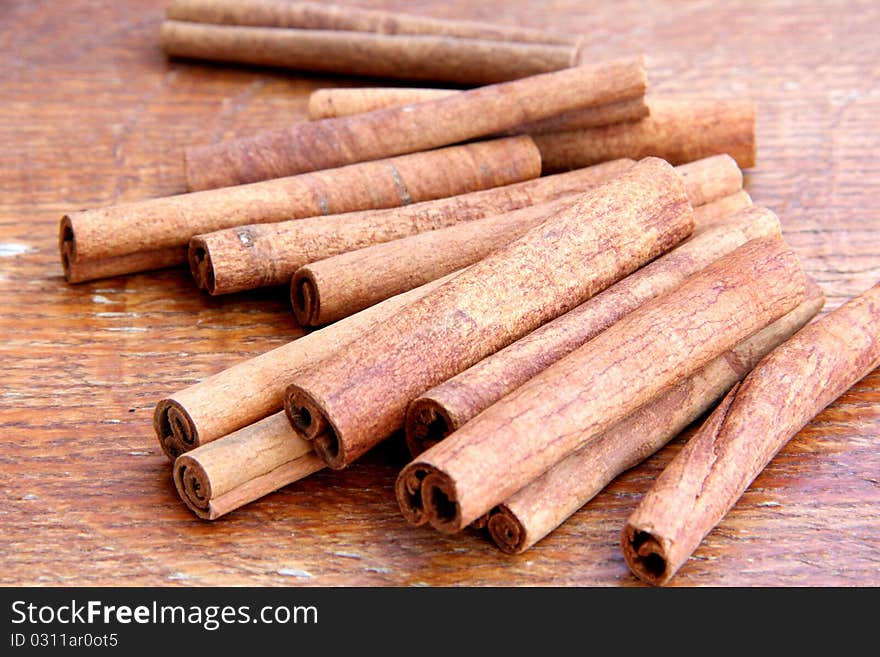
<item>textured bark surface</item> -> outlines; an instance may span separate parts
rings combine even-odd
[[[324,467],[323,461],[316,456],[310,443],[298,437],[292,429],[283,412],[279,412],[223,437],[177,457],[174,462],[173,471],[174,484],[183,502],[201,519],[212,520],[312,473]]]
[[[630,517],[622,533],[622,549],[632,572],[647,583],[661,585],[669,581],[705,537],[734,505],[755,478],[796,432],[850,387],[880,364],[880,283],[803,330],[768,355],[728,396],[664,471]]]
[[[726,222],[728,217],[752,206],[752,199],[746,191],[742,190],[694,208],[695,234]]]
[[[541,152],[544,172],[552,172],[587,166],[593,163],[620,157],[640,158],[651,155],[664,158],[673,164],[680,164],[713,155],[726,153],[735,158],[742,169],[754,167],[756,160],[755,119],[756,108],[752,102],[740,100],[720,100],[660,98],[648,97],[650,115],[641,121],[573,131],[536,135],[535,139]]]
[[[521,236],[528,230],[553,216],[578,200],[575,194],[562,199],[443,229],[431,231],[353,251],[306,265],[298,270],[291,281],[291,299],[294,313],[299,323],[306,326],[319,326],[352,314],[391,296],[413,288],[474,263]],[[734,160],[728,156],[716,156],[676,168],[683,180],[692,206],[703,204],[742,190],[742,175]]]
[[[122,263],[131,264],[135,271],[142,267],[137,255],[126,259],[119,256],[161,250],[164,266],[171,264],[171,247],[185,246],[194,235],[239,225],[269,222],[358,210],[394,207],[514,183],[536,177],[540,171],[540,159],[533,143],[528,136],[475,143],[349,166],[252,184],[121,204],[64,215],[60,223],[59,246],[65,270],[83,276],[70,263],[109,260],[117,275]],[[100,264],[89,273],[103,275],[106,271]],[[178,248],[174,252],[178,257],[183,252]]]
[[[407,470],[417,469],[429,472],[422,483],[422,498],[426,516],[434,527],[447,533],[460,530],[619,420],[745,338],[802,303],[805,291],[804,275],[796,256],[778,238],[753,240],[693,276],[671,292],[649,302],[518,388],[419,457]]]
[[[646,84],[644,67],[641,58],[629,58],[588,66],[581,66],[470,90],[448,97],[426,102],[345,117],[296,124],[284,130],[265,131],[247,138],[187,149],[185,166],[189,190],[196,190],[240,184],[420,151],[493,134],[530,122],[573,110],[643,96]]]
[[[166,0],[166,15],[169,19],[207,23],[292,28],[370,32],[385,34],[437,35],[491,40],[565,44],[575,43],[576,37],[560,33],[512,26],[506,26],[483,22],[432,18],[428,16],[313,2],[298,2],[286,0]]]
[[[171,458],[251,424],[281,409],[285,385],[298,370],[321,361],[350,342],[368,334],[389,315],[440,286],[448,279],[438,280],[392,298],[323,329],[307,334],[294,341],[225,369],[158,402],[153,413],[153,426],[163,451]]]
[[[403,426],[405,408],[413,398],[573,307],[677,244],[692,232],[692,211],[679,175],[666,162],[650,157],[587,195],[554,218],[530,230],[524,236],[471,267],[448,284],[373,329],[369,341],[356,342],[314,368],[299,372],[285,399],[285,411],[306,438],[316,439],[316,450],[332,468],[344,467]]]
[[[649,457],[704,413],[769,352],[801,328],[820,311],[824,303],[824,295],[815,282],[808,278],[805,301],[783,317],[742,342],[657,398],[651,401],[569,456],[512,496],[491,513],[488,523],[490,535],[500,549],[510,554],[523,552],[545,537],[597,494],[618,475]]]
[[[633,164],[633,160],[616,160],[591,167],[470,193],[384,210],[347,213],[272,224],[249,225],[198,236],[191,241],[190,254],[191,269],[198,285],[212,294],[222,294],[273,285],[288,284],[297,269],[304,265],[352,250],[509,211],[580,191],[618,175]]]
[[[752,239],[781,236],[779,221],[771,211],[761,208],[751,208],[702,233],[570,311],[416,398],[409,406],[405,425],[407,445],[415,458],[496,402],[648,301],[673,290],[689,277]],[[410,519],[416,517],[421,507],[417,497],[418,487],[411,481],[406,488],[416,500],[415,509],[406,516]]]

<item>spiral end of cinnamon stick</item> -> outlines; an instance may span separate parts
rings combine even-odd
[[[428,522],[437,530],[444,533],[455,533],[461,530],[463,525],[460,507],[457,501],[457,496],[454,483],[447,475],[431,467],[431,471],[424,479],[422,483],[422,502]]]
[[[211,504],[212,492],[210,479],[202,466],[194,459],[188,455],[184,454],[175,459],[173,467],[173,480],[178,493],[181,499],[192,512],[201,519],[212,520],[218,516],[212,512]]]
[[[196,237],[191,240],[188,250],[188,260],[191,273],[198,288],[212,295],[216,294],[216,285],[214,268],[209,248],[203,239]]]
[[[428,521],[422,501],[422,484],[426,476],[432,471],[431,467],[421,463],[411,463],[400,472],[395,483],[395,493],[401,513],[408,522],[415,526],[423,525]]]
[[[319,289],[311,271],[306,268],[301,268],[294,275],[291,281],[290,297],[294,315],[301,326],[316,326],[321,323],[320,312],[320,300]]]
[[[657,586],[664,585],[673,576],[675,569],[670,567],[667,555],[668,547],[663,539],[655,536],[649,532],[627,523],[622,532],[621,543],[623,554],[628,565],[633,574],[646,583]]]
[[[527,530],[512,511],[506,505],[500,505],[491,512],[488,521],[488,531],[493,540],[502,551],[508,554],[518,554],[527,549]]]
[[[447,437],[454,429],[454,424],[445,409],[433,399],[423,397],[413,400],[408,408],[405,421],[405,429],[406,443],[411,455],[415,458]]]
[[[77,281],[72,280],[71,265],[75,258],[76,250],[75,236],[71,219],[69,215],[64,215],[61,219],[59,229],[59,251],[63,273],[68,283]]]
[[[154,429],[163,452],[173,461],[182,454],[198,447],[200,443],[197,427],[187,411],[176,401],[172,399],[163,399],[158,403],[154,412],[153,421]]]
[[[346,452],[344,443],[340,440],[336,429],[325,415],[321,407],[311,395],[294,384],[289,387],[285,395],[285,400],[284,404],[285,412],[292,426],[304,439],[312,441],[316,453],[331,469],[341,469],[348,465],[348,456]]]

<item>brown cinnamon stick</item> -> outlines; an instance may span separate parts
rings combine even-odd
[[[501,550],[511,554],[521,553],[546,536],[589,501],[618,475],[653,454],[700,416],[755,366],[760,359],[802,327],[821,310],[825,297],[816,284],[809,278],[805,301],[791,312],[714,360],[696,373],[647,404],[556,465],[508,499],[491,513],[488,523],[490,535]]]
[[[291,284],[291,302],[296,319],[304,326],[317,326],[337,320],[389,297],[474,263],[517,238],[533,227],[553,216],[576,201],[576,195],[440,230],[435,230],[345,253],[303,266],[294,275]],[[732,158],[725,155],[710,158],[676,168],[685,183],[689,199],[694,206],[720,198],[741,189],[742,175]]]
[[[563,313],[683,240],[692,230],[692,211],[679,175],[664,161],[649,157],[601,187],[581,195],[577,203],[471,267],[444,286],[396,314],[371,332],[369,341],[356,342],[312,368],[300,372],[288,390],[284,407],[295,428],[307,439],[315,439],[317,452],[332,468],[344,467],[403,425],[405,406],[417,395],[503,347],[547,321]]]
[[[782,236],[779,219],[766,208],[750,208],[728,219],[724,224],[705,231],[565,314],[414,399],[407,411],[405,427],[407,446],[414,458],[428,449],[535,376],[650,300],[674,289],[689,277],[752,239]],[[421,514],[418,481],[407,481],[407,496],[398,495],[401,500],[413,499],[415,505],[404,513],[411,522]]]
[[[651,584],[660,585],[668,582],[704,538],[727,513],[770,460],[803,426],[861,378],[880,365],[880,284],[804,329],[764,358],[742,383],[733,389],[659,477],[629,519],[622,533],[622,551],[634,575]]]
[[[573,131],[536,135],[535,139],[541,152],[544,172],[562,171],[620,157],[640,158],[651,155],[664,158],[673,164],[680,164],[716,154],[726,153],[734,157],[741,168],[754,167],[756,155],[755,130],[755,108],[752,102],[736,100],[693,100],[662,98],[649,98],[650,115],[640,121]]]
[[[430,149],[501,132],[522,124],[570,111],[641,96],[646,88],[645,71],[641,58],[630,58],[587,67],[582,66],[469,90],[446,98],[345,117],[300,123],[283,130],[270,131],[228,142],[188,149],[186,153],[186,175],[189,189],[196,190],[246,183]]]
[[[60,244],[61,262],[64,276],[68,283],[76,283],[178,266],[186,261],[187,249],[179,247],[171,247],[91,260],[76,259],[74,252],[74,234],[67,224],[62,224],[61,229]]]
[[[421,478],[422,503],[429,522],[441,532],[459,531],[619,420],[701,368],[746,337],[793,309],[803,301],[805,293],[804,275],[796,257],[779,239],[762,239],[749,242],[688,279],[676,289],[642,306],[508,395],[422,455],[401,473],[400,478]]]
[[[325,328],[308,334],[254,358],[243,361],[159,401],[154,411],[153,426],[163,451],[172,460],[181,454],[240,429],[281,410],[284,387],[298,370],[320,361],[352,341],[366,334],[393,313],[439,287],[456,274],[451,275],[392,298]]]
[[[177,457],[174,462],[173,479],[179,495],[190,510],[202,519],[214,520],[244,505],[325,467],[323,461],[314,454],[311,444],[296,435],[283,413],[279,412],[255,423]]]
[[[542,30],[470,21],[443,19],[432,17],[312,2],[293,2],[289,0],[167,0],[166,5],[166,17],[173,20],[232,25],[370,32],[386,34],[437,35],[462,38],[554,44],[570,44],[575,42],[575,37]]]
[[[169,266],[186,253],[180,249],[195,235],[238,225],[277,221],[358,210],[392,207],[504,185],[536,177],[540,171],[540,158],[533,143],[527,136],[475,143],[242,186],[123,204],[64,215],[60,225],[60,251],[68,273],[80,281],[89,276],[125,273],[125,267],[137,270],[154,265]]]
[[[457,90],[421,88],[380,87],[376,88],[340,88],[318,89],[310,94],[308,107],[310,119],[315,120],[345,116],[442,98],[461,93]],[[650,113],[644,97],[637,97],[573,111],[522,125],[507,132],[513,134],[536,134],[580,129],[642,119]]]
[[[222,294],[271,285],[287,284],[300,266],[341,253],[431,230],[453,225],[535,204],[579,191],[608,180],[632,166],[633,160],[617,160],[592,167],[471,193],[448,197],[392,209],[341,214],[270,224],[243,226],[194,237],[191,241],[189,255],[192,272],[199,287],[213,294]]]

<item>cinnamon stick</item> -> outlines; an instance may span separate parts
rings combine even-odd
[[[456,274],[451,275],[392,298],[325,328],[305,335],[287,344],[228,368],[159,401],[154,411],[153,426],[162,449],[170,459],[240,429],[281,410],[284,387],[298,370],[320,361],[352,341],[366,335],[393,313],[439,287]]]
[[[422,478],[421,495],[425,514],[433,527],[444,532],[459,531],[619,420],[701,368],[735,344],[801,304],[805,295],[804,275],[796,257],[778,238],[753,240],[691,277],[676,289],[650,301],[494,404],[450,436],[425,452],[401,473],[400,479]]]
[[[428,80],[470,85],[496,83],[577,66],[580,56],[577,46],[449,37],[438,35],[389,35],[366,32],[218,25],[167,20],[161,25],[160,40],[162,49],[168,56],[309,71],[413,80]]]
[[[78,281],[110,272],[114,275],[153,266],[166,266],[186,261],[184,247],[194,235],[239,225],[279,221],[358,210],[394,207],[508,184],[536,177],[540,171],[540,159],[533,142],[527,136],[469,144],[242,186],[154,199],[71,213],[62,217],[60,225],[60,251],[66,272]]]
[[[705,204],[694,208],[695,231],[702,231],[726,223],[728,217],[752,206],[752,199],[746,191],[741,190]]]
[[[436,35],[462,38],[554,44],[570,44],[575,42],[575,37],[542,30],[470,21],[443,19],[433,17],[312,2],[292,2],[288,0],[167,0],[166,5],[166,18],[177,20],[217,24],[370,32],[385,34]]]
[[[315,90],[309,97],[308,111],[311,120],[340,117],[392,107],[438,99],[461,93],[457,90],[445,89],[381,87],[377,88],[332,88]],[[522,125],[507,132],[517,134],[536,134],[594,127],[642,119],[650,113],[643,96],[573,111]]]
[[[396,314],[371,332],[369,341],[356,342],[312,368],[301,371],[288,389],[284,407],[295,428],[305,437],[316,441],[316,452],[334,469],[346,466],[403,425],[405,407],[414,397],[571,308],[680,242],[692,231],[692,211],[679,175],[664,161],[649,157],[602,186],[582,195],[576,203],[471,267],[444,286]]]
[[[640,121],[572,131],[536,135],[535,139],[541,152],[544,172],[554,172],[587,166],[594,163],[621,157],[639,158],[651,155],[661,157],[673,164],[680,164],[724,152],[734,157],[741,168],[749,168],[755,165],[756,152],[755,133],[755,108],[752,102],[736,100],[692,100],[661,98],[648,98],[649,116]]]
[[[186,173],[189,189],[197,190],[252,182],[424,150],[494,134],[527,123],[570,111],[645,95],[645,71],[641,58],[630,58],[587,67],[582,66],[469,90],[446,98],[345,117],[300,123],[285,129],[265,132],[228,142],[187,149],[186,154]]]
[[[775,214],[764,208],[750,208],[730,218],[723,224],[702,232],[680,246],[565,314],[414,399],[407,411],[405,427],[407,445],[412,455],[416,457],[465,424],[480,413],[650,300],[673,290],[691,276],[752,239],[781,236],[781,227]],[[414,508],[405,514],[411,521],[421,513],[418,481],[407,481],[407,496],[399,496],[400,500],[414,499]]]
[[[523,182],[391,209],[341,214],[268,224],[243,226],[194,237],[191,241],[189,255],[192,273],[199,287],[212,294],[223,294],[271,285],[288,284],[298,268],[306,264],[342,253],[426,231],[453,225],[535,204],[579,191],[612,178],[632,166],[633,160],[617,160],[592,167]]]
[[[700,416],[755,366],[760,359],[802,327],[821,310],[825,297],[814,281],[808,279],[806,299],[801,305],[713,361],[687,379],[671,388],[569,456],[512,496],[491,512],[488,527],[491,537],[502,551],[511,554],[523,552],[542,539],[588,502],[620,473],[634,466],[658,450]]]
[[[650,584],[661,585],[668,582],[711,530],[723,518],[769,461],[800,429],[850,387],[880,364],[880,284],[803,329],[763,359],[741,384],[734,388],[661,474],[630,517],[622,533],[622,549],[627,562],[634,574]]]
[[[304,326],[317,326],[337,320],[389,297],[474,263],[507,244],[575,202],[577,197],[569,195],[560,199],[444,229],[430,231],[352,251],[305,265],[296,271],[291,283],[291,302],[296,319]],[[742,174],[730,156],[715,156],[690,164],[676,168],[684,180],[689,199],[694,206],[714,200],[741,189]]]

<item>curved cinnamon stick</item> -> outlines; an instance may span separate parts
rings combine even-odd
[[[644,66],[640,57],[590,66],[582,66],[469,90],[447,98],[340,118],[300,123],[283,130],[269,131],[245,138],[213,145],[191,148],[186,151],[186,174],[189,189],[195,190],[240,184],[420,151],[494,134],[523,124],[569,111],[643,95],[646,83]]]
[[[568,310],[677,244],[692,231],[692,211],[679,175],[667,163],[650,157],[601,187],[581,195],[576,203],[470,268],[428,296],[397,313],[371,332],[369,341],[356,342],[312,368],[300,372],[286,394],[285,408],[295,427],[306,439],[316,439],[316,451],[332,468],[344,467],[403,425],[405,407],[414,397]]]
[[[802,427],[861,378],[880,365],[880,284],[804,329],[764,358],[739,386],[735,387],[662,473],[634,511],[623,530],[621,540],[624,556],[634,574],[650,584],[661,585],[669,581],[710,531],[722,519],[772,458]]]

